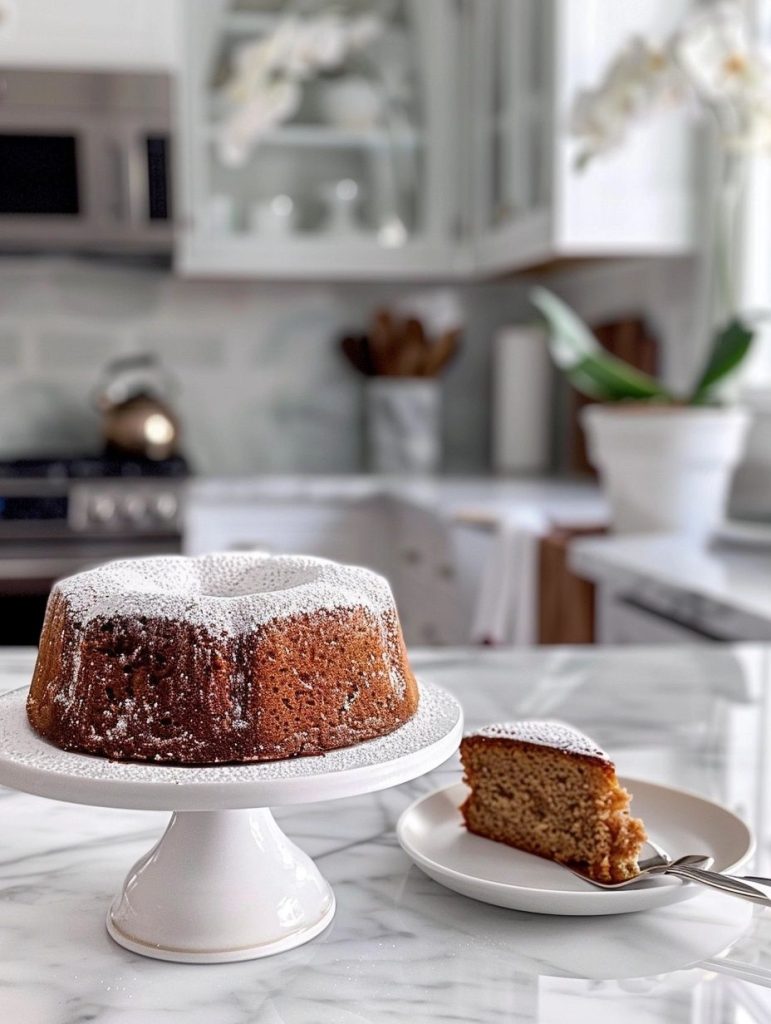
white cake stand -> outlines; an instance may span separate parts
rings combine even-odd
[[[334,893],[311,859],[282,833],[268,807],[331,800],[388,788],[422,775],[443,762],[456,750],[462,731],[462,711],[457,701],[440,687],[421,682],[419,710],[410,721],[390,735],[320,756],[257,764],[198,768],[129,763],[62,751],[39,737],[28,725],[25,708],[26,688],[0,696],[0,781],[2,785],[49,798],[97,806],[174,811],[163,837],[131,869],[107,914],[107,929],[114,940],[132,951],[163,960],[199,963],[220,963],[251,959],[282,952],[309,941],[328,926],[335,912]]]

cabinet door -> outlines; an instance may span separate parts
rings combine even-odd
[[[384,20],[383,32],[372,44],[350,55],[329,72],[313,72],[299,81],[300,101],[293,113],[252,136],[253,145],[234,150],[229,145],[228,122],[245,104],[227,97],[225,88],[245,47],[258,44],[289,24],[291,16],[271,0],[223,0],[205,5],[186,3],[180,95],[184,223],[177,254],[178,269],[187,274],[343,278],[447,274],[460,267],[454,236],[457,218],[456,164],[457,10],[456,0],[397,0],[387,5],[371,2],[372,11]],[[313,4],[305,4],[302,19],[314,16]],[[329,4],[318,3],[318,11],[329,11]]]
[[[491,0],[481,5],[470,0],[473,70],[471,91],[474,113],[474,229],[476,266],[482,273],[511,271],[563,258],[676,254],[689,251],[694,243],[693,213],[692,132],[685,113],[669,111],[632,126],[623,145],[579,170],[576,159],[579,145],[570,133],[571,110],[580,89],[595,87],[608,65],[635,34],[659,43],[680,23],[689,6],[688,0],[641,0],[623,5],[614,0]]]
[[[469,0],[473,60],[471,92],[474,165],[472,171],[475,253],[476,268],[483,272],[536,263],[548,258],[552,206],[554,201],[551,161],[553,146],[552,112],[553,108],[554,5],[552,0],[490,0],[482,5]]]
[[[29,66],[84,69],[135,69],[172,70],[176,64],[177,0],[119,0],[2,0],[0,7],[0,62],[9,66]]]

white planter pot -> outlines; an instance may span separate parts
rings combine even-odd
[[[391,378],[385,377],[367,380],[367,450],[368,468],[376,473],[418,475],[434,473],[439,468],[441,452],[441,394],[438,382],[432,379]]]
[[[749,422],[749,415],[743,409],[681,408],[672,409],[592,405],[583,410],[582,422],[586,430],[590,460],[600,474],[610,504],[613,529],[617,532],[678,532],[701,538],[708,536],[724,518],[732,474],[743,453]]]

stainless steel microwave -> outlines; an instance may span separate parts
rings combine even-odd
[[[172,240],[171,147],[171,81],[168,75],[152,73],[117,73],[0,69],[0,249],[13,249],[147,252],[169,250]]]

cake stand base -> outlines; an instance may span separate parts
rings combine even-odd
[[[220,963],[252,959],[285,951],[311,940],[330,924],[336,907],[333,892],[310,858],[283,834],[267,808],[351,797],[396,786],[434,769],[455,752],[462,734],[463,714],[456,699],[435,685],[421,682],[419,709],[409,721],[388,735],[320,755],[269,762],[196,767],[114,761],[55,748],[30,728],[25,711],[26,689],[0,695],[0,784],[45,797],[96,806],[174,811],[168,827],[160,841],[131,869],[106,918],[109,935],[124,948],[158,959],[194,963]]]
[[[131,951],[159,959],[195,963],[223,963],[257,958],[285,951],[310,940],[328,926],[335,914],[334,894],[311,859],[284,835],[268,809],[245,811],[175,812],[161,840],[133,866],[107,915],[107,932],[118,943]]]

